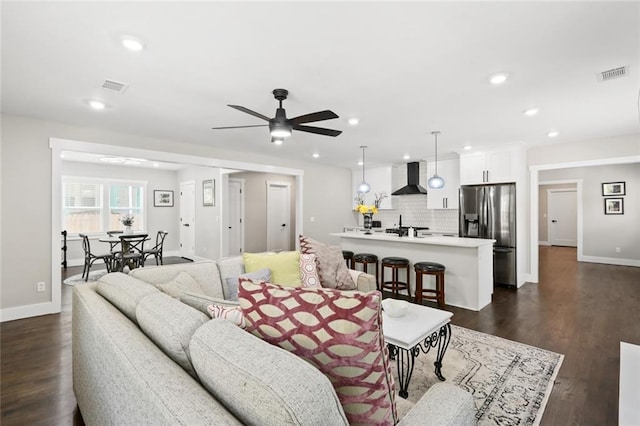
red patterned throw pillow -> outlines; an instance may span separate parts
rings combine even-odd
[[[394,381],[389,362],[389,354],[383,339],[380,308],[381,296],[377,291],[367,293],[320,289],[291,288],[240,278],[239,289],[239,303],[244,315],[246,330],[266,341],[285,349],[308,361],[322,371],[332,382],[350,424],[394,425],[397,421]]]
[[[302,235],[299,238],[301,252],[307,254],[315,254],[321,283],[321,286],[327,288],[336,288],[342,290],[355,290],[357,287],[350,274],[347,268],[343,257],[341,248],[337,246],[331,246]]]
[[[207,307],[207,309],[212,319],[221,318],[226,320],[244,329],[245,325],[242,309],[238,306],[228,306],[212,304]]]

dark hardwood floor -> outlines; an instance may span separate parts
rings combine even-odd
[[[576,262],[576,249],[557,247],[540,247],[540,284],[526,284],[518,290],[501,287],[495,289],[492,304],[479,312],[450,307],[454,324],[565,354],[565,357],[542,420],[542,425],[617,425],[617,417],[619,370],[619,341],[640,344],[640,268],[604,265]],[[1,425],[83,425],[73,394],[71,375],[71,287],[63,285],[63,311],[59,314],[6,322],[1,324]],[[68,268],[64,276],[80,273],[82,268]]]

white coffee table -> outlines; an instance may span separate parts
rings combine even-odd
[[[390,317],[383,310],[383,335],[388,346],[391,358],[396,360],[400,390],[399,395],[404,398],[408,397],[407,391],[414,367],[415,359],[421,352],[426,353],[437,346],[437,355],[434,363],[436,376],[441,380],[445,380],[441,373],[442,361],[451,338],[450,320],[454,313],[410,303],[408,311],[403,317]]]

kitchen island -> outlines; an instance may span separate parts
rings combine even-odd
[[[493,244],[495,240],[485,239],[436,236],[414,237],[400,237],[395,234],[375,233],[368,235],[362,232],[343,232],[330,234],[341,239],[341,246],[343,250],[349,250],[355,253],[371,253],[377,255],[380,261],[383,257],[394,256],[407,258],[412,264],[423,261],[442,263],[446,268],[445,279],[445,304],[477,311],[491,303],[491,296],[493,292]],[[411,267],[410,285],[412,295],[415,290],[415,273]],[[423,284],[427,288],[433,288],[433,279],[424,279]]]

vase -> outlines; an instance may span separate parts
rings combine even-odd
[[[364,213],[363,216],[365,232],[365,234],[371,234],[372,222],[373,213]]]
[[[125,226],[125,228],[123,232],[124,235],[129,235],[133,234],[133,231],[131,226]]]

